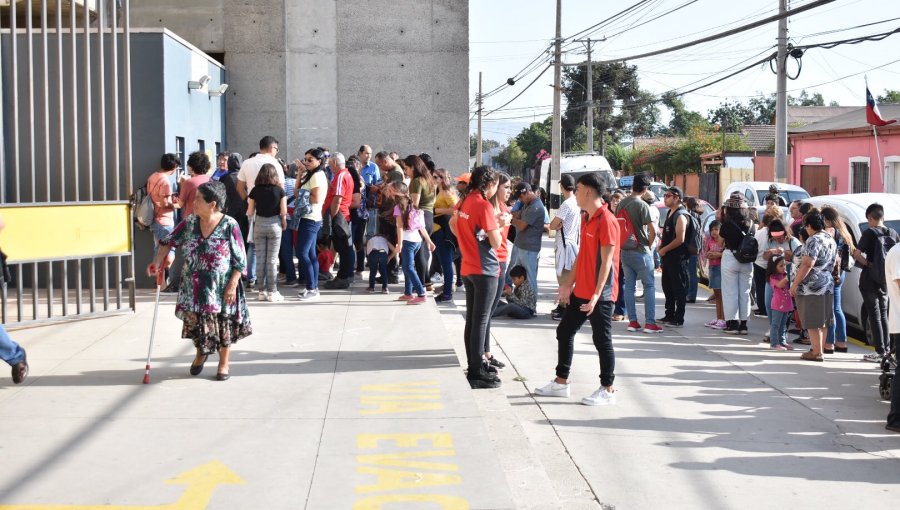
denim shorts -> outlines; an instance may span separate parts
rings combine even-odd
[[[159,248],[159,242],[166,237],[169,236],[174,229],[174,226],[163,226],[155,221],[149,226],[153,236],[154,246],[154,256]],[[170,257],[174,256],[174,248],[172,248],[169,255]]]
[[[718,266],[709,266],[709,289],[721,289],[721,266],[717,265]]]

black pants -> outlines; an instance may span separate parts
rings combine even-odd
[[[468,275],[463,277],[466,291],[466,318],[464,330],[464,337],[468,366],[468,378],[474,379],[481,375],[484,343],[490,317],[492,304],[495,298],[498,281],[498,277],[481,275]]]
[[[890,350],[888,331],[887,312],[887,299],[885,294],[879,291],[861,290],[861,294],[863,299],[864,307],[868,312],[868,320],[871,327],[872,334],[871,338],[866,338],[867,344],[875,348],[878,354],[884,354]]]
[[[397,245],[396,224],[386,221],[383,217],[379,216],[377,223],[377,232],[384,236],[391,244]],[[398,265],[397,258],[391,257],[388,262],[388,269],[390,274],[395,277],[399,274],[400,270]]]
[[[558,363],[556,367],[556,374],[559,378],[568,379],[570,374],[574,351],[574,337],[585,321],[590,320],[594,345],[599,355],[601,385],[607,387],[612,385],[614,381],[615,357],[611,335],[612,315],[614,303],[610,301],[599,301],[590,316],[580,310],[581,305],[586,304],[587,300],[578,298],[573,295],[566,307],[556,332],[558,344]]]
[[[765,293],[767,284],[766,269],[760,267],[754,263],[753,266],[753,281],[755,289],[755,293],[757,308],[765,314],[768,314],[767,304],[765,298]]]
[[[415,263],[416,271],[423,285],[431,284],[431,276],[430,276],[428,259],[430,251],[428,248],[427,244],[424,240],[416,254]],[[426,232],[431,236],[433,232],[433,212],[423,210],[424,219]]]
[[[891,400],[891,405],[889,414],[887,418],[887,424],[894,427],[900,427],[900,363],[898,363],[892,383]],[[894,346],[895,349],[900,347],[897,343],[900,339],[900,334],[891,335]]]
[[[662,258],[662,285],[665,298],[665,317],[671,319],[676,322],[683,323],[685,314],[686,299],[689,280],[687,259],[676,255],[668,255]]]
[[[502,292],[504,287],[504,282],[501,278],[498,283],[495,295],[491,305],[490,313],[484,339],[484,352],[490,352],[490,334],[491,320],[502,296]],[[500,270],[499,275],[505,275],[507,268],[507,262],[500,262]]]

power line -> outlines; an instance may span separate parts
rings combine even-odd
[[[548,65],[541,73],[537,75],[533,81],[531,82],[521,91],[514,97],[500,107],[492,110],[484,115],[486,116],[491,114],[504,107],[508,105],[517,99],[535,83],[545,72],[553,66]]]

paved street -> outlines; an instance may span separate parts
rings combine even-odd
[[[546,248],[541,268],[541,316],[530,321],[496,320],[494,354],[508,362],[502,389],[471,391],[462,374],[462,292],[456,305],[409,306],[395,302],[396,296],[367,295],[359,285],[351,293],[333,292],[314,304],[250,302],[255,333],[234,348],[231,381],[214,382],[214,358],[198,378],[187,375],[193,346],[178,338],[181,324],[172,316],[174,297],[166,297],[160,311],[151,385],[140,385],[153,309],[151,296],[143,292],[137,314],[15,331],[12,335],[27,348],[33,372],[22,387],[0,378],[0,419],[5,427],[0,443],[5,469],[0,470],[0,510],[84,508],[257,509],[506,508],[839,508],[893,505],[900,480],[900,437],[883,430],[888,404],[877,399],[877,367],[858,360],[864,349],[855,346],[819,365],[799,361],[797,353],[770,352],[759,342],[765,321],[753,318],[748,337],[733,337],[701,327],[713,310],[706,304],[689,305],[687,327],[656,336],[626,333],[624,323],[614,324],[619,399],[616,407],[585,407],[578,402],[597,387],[598,361],[586,329],[577,337],[572,399],[534,398],[529,391],[553,377],[556,323],[549,320],[552,273],[550,252]]]

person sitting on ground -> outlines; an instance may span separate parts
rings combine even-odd
[[[536,298],[533,289],[527,279],[527,271],[522,265],[517,265],[511,269],[509,273],[515,290],[503,292],[508,302],[501,302],[497,307],[492,317],[508,316],[514,319],[529,319],[535,316],[536,304]]]
[[[335,263],[336,255],[332,247],[328,238],[322,238],[316,243],[317,261],[319,266],[318,281],[328,281],[333,279],[332,269]]]

